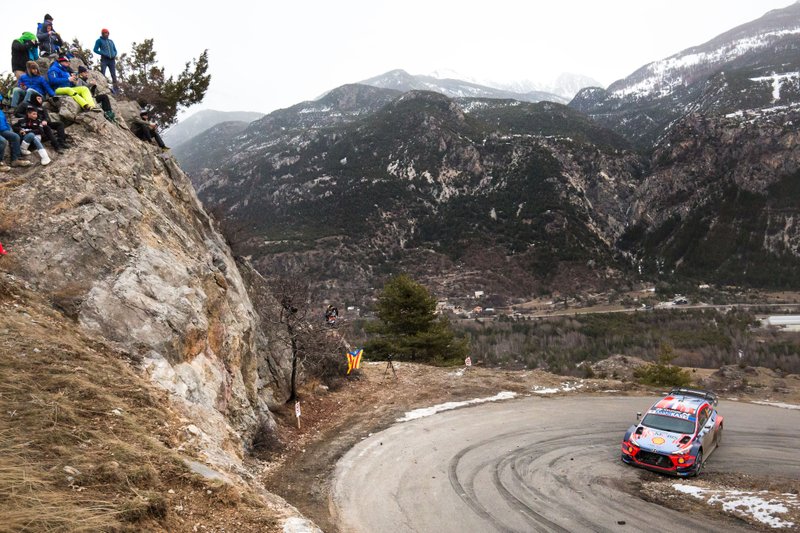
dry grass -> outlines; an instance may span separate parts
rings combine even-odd
[[[199,523],[217,529],[237,522],[237,531],[268,531],[278,527],[274,517],[259,498],[235,488],[208,482],[190,473],[176,450],[181,441],[183,423],[170,409],[167,394],[144,381],[121,356],[98,341],[84,336],[76,325],[0,272],[0,457],[0,532],[101,531],[117,532],[150,531],[191,531]]]

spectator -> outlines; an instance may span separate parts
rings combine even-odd
[[[41,56],[45,56],[58,55],[63,44],[63,42],[59,34],[52,29],[52,21],[45,20],[41,25],[41,29],[37,34]]]
[[[42,96],[38,94],[32,97],[29,104],[23,103],[18,106],[14,114],[18,117],[22,117],[26,116],[29,105],[35,107],[43,129],[44,136],[60,155],[68,146],[67,137],[64,124],[60,122],[51,121],[48,111],[44,108]]]
[[[116,123],[116,116],[112,109],[109,96],[106,94],[97,94],[97,85],[92,83],[89,78],[89,71],[85,66],[81,65],[78,69],[78,78],[76,82],[78,86],[88,87],[92,95],[101,106],[105,116],[110,121]]]
[[[7,121],[4,113],[0,112],[0,172],[7,172],[10,168],[3,162],[6,144],[10,144],[10,159],[11,167],[23,167],[32,165],[28,160],[21,159],[21,148],[19,135],[12,130]]]
[[[149,121],[149,114],[147,110],[142,110],[139,119],[134,118],[131,122],[131,131],[138,137],[148,143],[155,141],[158,146],[164,150],[168,150],[157,131],[157,125]]]
[[[23,32],[21,37],[12,41],[12,70],[17,80],[26,72],[26,63],[29,61],[34,61],[39,58],[37,37],[32,32]]]
[[[105,28],[101,30],[101,36],[97,40],[94,47],[93,52],[101,56],[101,73],[105,76],[107,67],[110,73],[112,81],[112,92],[117,95],[118,89],[116,74],[116,63],[117,51],[114,43],[109,37],[109,30]]]
[[[0,243],[0,255],[7,255],[7,251],[3,248],[2,243]]]
[[[57,95],[67,95],[72,97],[84,111],[94,110],[101,111],[100,109],[95,107],[95,103],[88,87],[82,86],[75,86],[78,78],[70,67],[70,60],[65,57],[59,57],[57,61],[52,64],[48,71],[48,80]]]
[[[15,109],[24,95],[23,102],[28,103],[33,95],[38,95],[44,98],[46,94],[54,98],[55,93],[46,80],[39,73],[39,67],[37,62],[33,61],[28,61],[26,65],[27,72],[20,77],[18,83],[18,87],[14,88],[10,106]]]
[[[48,165],[51,161],[47,152],[41,142],[41,137],[44,133],[35,107],[28,105],[26,112],[26,117],[20,120],[14,124],[14,129],[18,134],[22,140],[20,147],[21,154],[26,155],[31,153],[27,150],[30,145],[34,145],[41,160],[41,164],[44,166]]]

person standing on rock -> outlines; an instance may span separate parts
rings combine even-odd
[[[0,172],[8,172],[11,168],[4,163],[5,146],[10,143],[10,159],[11,167],[23,167],[32,165],[29,161],[21,159],[21,149],[20,138],[18,134],[14,132],[6,120],[5,113],[0,112]]]
[[[112,93],[117,94],[119,90],[118,88],[116,74],[116,63],[117,51],[114,43],[109,37],[109,30],[105,28],[101,30],[101,35],[97,40],[94,47],[93,52],[101,56],[101,74],[105,77],[107,67],[110,73],[112,81]]]
[[[33,106],[28,106],[25,117],[14,124],[14,129],[18,134],[22,140],[20,147],[20,151],[22,155],[29,155],[30,151],[27,150],[30,145],[34,145],[41,159],[41,163],[44,167],[52,161],[41,142],[41,136],[44,134],[41,122],[38,117],[38,110]]]

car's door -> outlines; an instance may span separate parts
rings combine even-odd
[[[708,404],[702,406],[698,414],[698,439],[701,441],[704,452],[708,454],[714,445],[714,433],[713,431],[716,415],[712,416],[712,410]]]

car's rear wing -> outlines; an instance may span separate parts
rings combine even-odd
[[[670,395],[679,395],[692,396],[702,398],[708,400],[712,405],[716,406],[718,402],[718,396],[714,393],[710,391],[701,390],[684,388],[674,388],[670,391]]]

